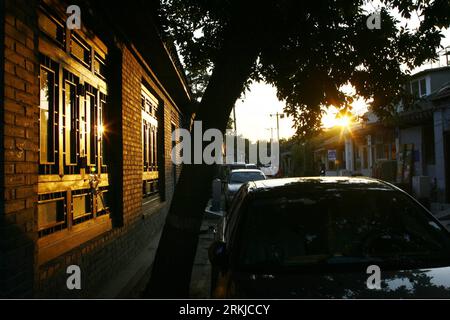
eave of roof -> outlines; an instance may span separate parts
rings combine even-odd
[[[110,16],[119,23],[116,27],[120,28],[130,43],[136,48],[147,64],[153,71],[161,83],[181,110],[190,103],[192,96],[183,71],[174,59],[161,37],[158,29],[154,20],[155,14],[155,5],[150,1],[129,1],[125,10],[122,4],[109,3],[104,12]]]
[[[410,76],[411,80],[422,76],[426,74],[428,74],[445,71],[450,71],[450,66],[443,66],[445,67],[432,68],[426,69],[418,72]]]

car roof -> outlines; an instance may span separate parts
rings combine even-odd
[[[237,162],[235,163],[225,163],[219,164],[222,166],[244,166],[247,164],[243,162]]]
[[[325,190],[331,191],[335,190],[337,191],[349,189],[358,190],[374,190],[393,191],[398,189],[392,185],[386,182],[377,179],[365,177],[308,177],[288,178],[272,179],[249,182],[248,190],[250,193],[254,193],[271,191],[275,192],[298,191],[327,191]]]
[[[232,170],[231,173],[237,173],[242,172],[244,173],[255,172],[264,174],[261,170],[257,169],[234,169],[236,170]]]

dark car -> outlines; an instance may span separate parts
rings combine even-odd
[[[212,264],[212,296],[216,298],[450,298],[450,234],[426,209],[410,196],[393,185],[375,179],[351,177],[316,177],[266,180],[248,183],[240,189],[218,229],[218,239],[209,248],[209,257]],[[373,265],[380,270],[378,288],[369,286]]]

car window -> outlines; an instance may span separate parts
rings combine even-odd
[[[266,178],[262,172],[232,172],[230,176],[229,181],[231,184],[236,183],[236,184],[241,183],[245,183],[250,181],[254,181],[263,180]]]
[[[243,220],[243,226],[240,230],[241,240],[241,248],[239,256],[239,263],[244,266],[263,266],[296,267],[318,263],[335,264],[376,262],[378,264],[400,262],[415,264],[440,260],[443,257],[448,258],[450,250],[450,235],[425,210],[403,193],[392,191],[335,191],[306,194],[301,197],[285,197],[258,199],[249,204]]]

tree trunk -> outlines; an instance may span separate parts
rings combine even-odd
[[[154,261],[151,278],[144,293],[144,298],[188,298],[191,275],[197,246],[199,233],[205,208],[210,197],[211,185],[213,174],[213,166],[204,164],[184,164],[178,181]],[[246,25],[247,30],[243,31],[239,28],[229,32],[221,53],[201,102],[195,120],[202,121],[203,132],[210,128],[216,128],[224,133],[232,107],[243,91],[245,81],[249,78],[252,67],[258,54],[258,50],[251,33]],[[190,138],[194,142],[195,137]]]

